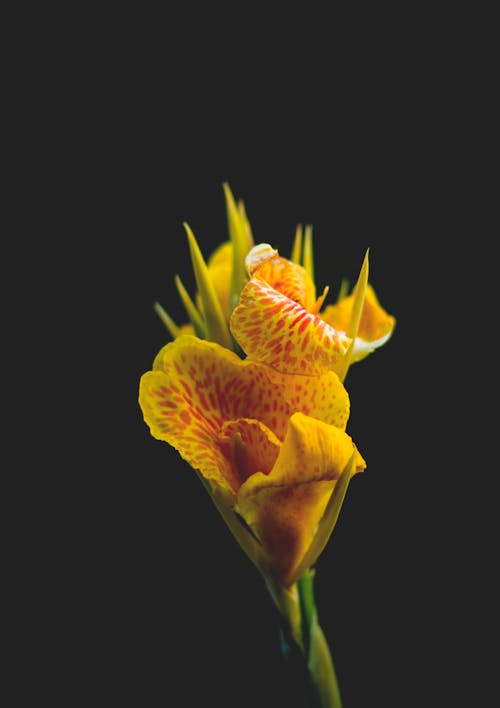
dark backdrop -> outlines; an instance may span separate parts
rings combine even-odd
[[[53,269],[58,275],[53,302],[63,343],[57,360],[69,368],[57,424],[70,452],[61,453],[64,480],[53,499],[63,521],[54,524],[56,574],[48,584],[55,605],[57,655],[43,679],[70,705],[199,706],[294,705],[282,671],[276,618],[262,582],[231,537],[194,474],[174,450],[150,437],[137,402],[139,379],[168,337],[152,306],[156,299],[180,322],[185,318],[172,280],[177,272],[193,288],[183,221],[189,222],[206,257],[228,235],[222,185],[227,180],[236,198],[243,198],[256,241],[267,241],[288,256],[297,223],[313,225],[317,289],[329,284],[333,297],[343,276],[356,279],[366,250],[370,247],[370,278],[385,308],[398,319],[392,339],[381,349],[350,369],[346,382],[352,406],[348,429],[367,461],[366,472],[353,478],[336,529],[317,565],[316,593],[320,620],[331,646],[346,708],[423,706],[430,690],[444,693],[441,648],[451,615],[442,580],[454,550],[443,497],[450,469],[441,465],[446,418],[440,376],[443,314],[450,310],[450,292],[446,285],[457,255],[457,225],[466,230],[469,207],[460,188],[465,147],[457,151],[458,133],[449,101],[453,77],[409,59],[403,67],[389,56],[337,73],[337,82],[311,82],[311,73],[288,71],[286,87],[279,78],[260,87],[251,68],[236,80],[215,84],[200,62],[185,76],[150,48],[140,57],[130,47],[91,65],[91,50],[54,89],[61,109],[51,126],[57,151],[48,150],[57,185],[49,194],[46,248],[54,247]]]
[[[422,312],[422,290],[432,286],[436,227],[429,215],[436,178],[409,136],[383,134],[383,140],[339,133],[309,144],[302,134],[284,139],[275,125],[264,138],[219,130],[215,147],[209,131],[173,133],[167,143],[157,122],[148,137],[144,118],[124,151],[112,150],[113,165],[100,198],[107,202],[106,221],[89,232],[98,262],[100,251],[106,260],[105,277],[112,285],[99,313],[106,340],[114,339],[107,361],[103,361],[105,414],[102,445],[93,470],[95,496],[88,522],[97,551],[86,579],[91,599],[88,618],[93,631],[84,669],[90,684],[99,676],[110,698],[135,696],[136,705],[163,705],[177,691],[176,705],[199,705],[193,697],[203,691],[203,704],[276,706],[286,697],[275,616],[263,583],[231,537],[189,466],[170,447],[151,438],[137,403],[138,381],[168,337],[151,304],[158,299],[179,323],[185,318],[172,281],[177,272],[194,292],[183,221],[189,222],[205,255],[228,236],[222,185],[227,180],[237,198],[243,198],[256,240],[269,242],[287,256],[297,223],[313,224],[317,289],[329,284],[334,295],[343,276],[356,279],[366,249],[370,247],[370,278],[385,308],[398,319],[394,335],[386,346],[350,369],[346,383],[353,406],[348,429],[368,462],[366,473],[353,478],[337,527],[317,566],[316,594],[321,623],[330,642],[347,708],[368,705],[372,695],[377,705],[413,705],[421,669],[415,664],[415,648],[429,641],[426,611],[432,562],[425,550],[432,508],[419,483],[429,456],[424,430],[434,412],[424,402],[431,395],[417,362],[427,354],[418,342],[427,314]]]

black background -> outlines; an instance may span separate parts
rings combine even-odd
[[[443,329],[453,332],[455,278],[467,289],[470,284],[461,266],[474,238],[469,162],[476,151],[476,132],[469,130],[463,109],[476,97],[462,52],[442,49],[429,30],[425,47],[407,32],[364,46],[352,25],[342,49],[323,37],[297,50],[295,34],[281,33],[288,50],[259,63],[259,42],[214,42],[194,56],[186,27],[173,24],[162,38],[142,27],[135,32],[108,22],[101,32],[97,21],[85,41],[68,31],[58,52],[45,47],[48,63],[29,65],[30,111],[23,113],[24,139],[31,148],[29,169],[20,168],[35,196],[29,205],[44,235],[32,247],[31,262],[44,258],[40,285],[31,302],[47,298],[34,330],[57,373],[43,377],[45,396],[57,409],[48,419],[53,446],[50,474],[34,482],[34,506],[38,489],[48,498],[40,533],[29,534],[37,590],[28,636],[34,665],[41,666],[38,693],[68,705],[193,706],[294,706],[293,692],[282,670],[276,617],[262,581],[233,540],[193,472],[169,446],[151,438],[137,402],[139,380],[169,336],[151,307],[157,299],[179,323],[185,318],[172,279],[178,273],[192,294],[194,286],[183,222],[190,224],[206,257],[228,236],[222,182],[244,201],[256,242],[268,242],[288,256],[297,223],[313,225],[317,290],[330,285],[330,302],[344,276],[355,281],[367,247],[370,251],[370,279],[383,305],[398,321],[392,338],[384,347],[350,369],[346,382],[352,407],[348,430],[367,461],[367,470],[352,480],[337,526],[317,565],[316,596],[320,621],[331,646],[345,707],[446,705],[454,685],[454,638],[459,634],[454,591],[463,578],[455,569],[461,544],[452,500],[459,464],[451,462],[449,416],[455,402],[443,345]],[[270,28],[258,35],[274,45]],[[173,44],[174,38],[187,40],[181,49]],[[366,17],[362,37],[371,37]]]
[[[158,124],[144,147],[132,138],[134,152],[126,151],[122,167],[111,171],[110,188],[116,207],[98,245],[114,255],[106,271],[117,275],[110,303],[102,302],[105,319],[116,336],[116,351],[104,363],[105,413],[104,457],[99,454],[93,472],[96,496],[98,539],[91,516],[86,521],[98,551],[90,566],[88,619],[93,630],[86,660],[87,680],[100,676],[111,696],[134,697],[136,704],[161,705],[165,697],[177,692],[176,705],[197,705],[199,692],[213,705],[280,705],[287,695],[279,650],[276,618],[264,585],[229,534],[191,469],[166,445],[151,438],[137,403],[138,380],[168,338],[151,305],[158,299],[180,323],[185,318],[172,282],[177,272],[194,292],[183,221],[189,222],[206,257],[227,235],[222,182],[228,180],[236,197],[244,199],[256,241],[266,241],[288,255],[297,223],[313,225],[318,289],[329,283],[334,294],[342,276],[356,279],[366,248],[370,248],[371,279],[383,304],[398,320],[392,340],[367,360],[352,367],[346,381],[353,406],[348,429],[368,462],[367,471],[352,481],[338,525],[317,566],[316,593],[321,622],[332,648],[346,707],[367,705],[370,696],[383,696],[384,705],[410,705],[422,689],[414,648],[426,645],[433,630],[428,621],[428,604],[437,600],[428,583],[436,559],[428,554],[435,502],[421,486],[438,428],[433,429],[432,390],[417,362],[427,354],[419,339],[427,316],[422,314],[421,290],[436,278],[430,209],[435,183],[425,160],[404,132],[382,148],[360,132],[328,143],[306,142],[306,135],[282,135],[275,125],[263,137],[217,133],[217,147],[209,145],[213,138],[200,117],[199,131],[180,133],[181,146],[175,144],[175,163],[167,149],[154,149],[161,130]]]

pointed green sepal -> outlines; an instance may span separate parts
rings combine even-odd
[[[346,376],[351,362],[354,345],[358,330],[364,303],[369,273],[369,249],[367,249],[356,285],[354,289],[354,299],[349,324],[346,331],[347,336],[352,339],[351,343],[347,351],[342,360],[338,375],[341,382],[344,382]]]
[[[292,248],[290,260],[294,263],[298,265],[302,265],[302,248],[303,234],[302,225],[298,224],[296,228],[295,235]]]
[[[350,479],[354,470],[355,461],[355,454],[354,451],[336,483],[323,515],[319,523],[311,544],[300,563],[297,567],[292,578],[292,582],[298,580],[308,569],[312,567],[324,549],[332,533],[338,519]]]
[[[195,304],[189,295],[180,278],[178,275],[175,275],[174,281],[181,300],[186,310],[186,312],[197,336],[203,339],[206,339],[206,330],[204,320]]]
[[[312,229],[312,225],[306,225],[304,232],[303,258],[303,262],[302,264],[306,271],[314,282],[314,263],[313,250]]]
[[[243,200],[239,199],[238,202],[238,207],[240,214],[241,219],[245,227],[248,243],[248,251],[255,245],[252,231],[250,223],[247,217],[246,211]]]
[[[247,279],[247,273],[245,263],[245,258],[250,248],[249,243],[249,237],[246,218],[238,207],[228,184],[224,182],[223,187],[225,197],[228,227],[232,250],[233,257],[232,264],[232,272],[230,292],[230,307],[231,311],[235,308],[238,303],[241,291]]]
[[[154,310],[169,332],[174,340],[179,334],[180,329],[176,323],[164,309],[159,302],[154,302],[153,307]]]
[[[207,265],[202,255],[194,234],[188,224],[184,222],[184,227],[186,231],[195,278],[203,310],[206,332],[206,339],[217,343],[231,350],[233,349],[232,338],[230,333],[222,310],[221,305],[210,277]]]

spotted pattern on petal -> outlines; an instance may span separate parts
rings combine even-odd
[[[238,305],[231,316],[230,327],[233,335],[248,357],[267,364],[282,372],[309,375],[317,375],[333,369],[347,350],[350,340],[344,333],[334,329],[316,315],[308,312],[298,303],[274,289],[265,281],[255,276],[243,288]]]
[[[145,421],[149,426],[151,435],[172,445],[191,466],[199,470],[205,478],[213,481],[225,492],[235,492],[241,483],[231,464],[226,458],[217,443],[218,432],[221,422],[216,411],[202,408],[193,398],[186,389],[186,379],[178,377],[173,378],[160,371],[152,371],[144,373],[140,380],[139,401]]]
[[[301,305],[309,311],[314,306],[315,300],[315,287],[314,283],[309,275],[303,267],[277,255],[275,255],[262,262],[258,267],[254,269],[252,276],[260,278],[268,283],[275,290]]]

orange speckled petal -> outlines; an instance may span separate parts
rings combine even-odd
[[[172,445],[191,466],[200,470],[203,477],[215,483],[226,495],[236,491],[239,486],[239,481],[230,462],[224,455],[217,443],[218,432],[220,425],[215,416],[201,409],[186,393],[184,387],[185,381],[178,378],[174,379],[161,371],[152,371],[144,373],[140,380],[139,401],[145,421],[148,425],[153,436]]]
[[[271,561],[274,572],[285,585],[307,550],[336,483],[354,450],[356,456],[354,473],[361,471],[367,466],[347,433],[297,412],[291,419],[288,433],[282,446],[275,465],[268,475],[257,473],[247,479],[238,491],[236,509],[256,533]]]
[[[349,399],[346,389],[333,372],[314,377],[282,374],[265,365],[248,360],[242,360],[235,354],[214,343],[185,334],[163,347],[155,359],[154,370],[163,372],[182,393],[181,405],[185,399],[189,405],[195,406],[198,413],[209,419],[218,433],[223,423],[241,418],[248,418],[260,421],[280,439],[284,440],[290,416],[295,412],[299,411],[340,428],[345,428],[350,412]]]
[[[357,336],[354,344],[352,362],[359,361],[375,349],[386,343],[392,334],[396,323],[395,317],[389,314],[380,304],[372,286],[368,284],[366,290],[365,298]],[[353,304],[354,296],[350,295],[341,299],[338,303],[327,306],[320,316],[326,322],[334,328],[346,329],[350,319]]]
[[[258,244],[251,249],[246,258],[247,269],[251,277],[255,276],[264,280],[273,288],[282,294],[301,305],[309,312],[313,310],[316,302],[316,287],[311,277],[303,267],[289,260],[279,256],[277,251],[266,244]]]
[[[243,482],[256,471],[267,475],[273,467],[278,456],[281,443],[271,430],[259,421],[243,418],[234,421],[230,421],[224,424],[218,438],[226,455],[234,463],[239,479]]]
[[[329,370],[333,370],[345,353],[351,340],[344,333],[334,329],[317,316],[307,312],[301,305],[277,291],[261,278],[254,277],[245,286],[242,291],[239,304],[234,310],[230,320],[230,328],[233,335],[248,357],[267,364],[281,372],[310,375],[317,375]]]
[[[301,375],[283,374],[265,366],[268,377],[279,392],[280,400],[278,411],[283,405],[286,427],[290,417],[293,413],[300,412],[334,426],[344,430],[350,414],[350,401],[347,391],[335,373],[330,371],[319,376],[310,377]],[[283,440],[287,430],[279,427],[278,437]]]

